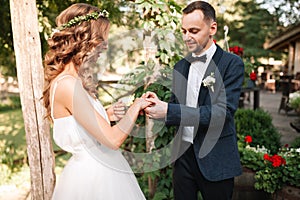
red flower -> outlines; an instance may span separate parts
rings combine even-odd
[[[231,47],[230,46],[229,51],[237,55],[242,56],[243,55],[243,51],[244,49],[243,48],[238,46],[233,46],[235,47]]]
[[[245,139],[244,139],[246,143],[251,143],[252,141],[252,137],[249,135],[245,136]]]
[[[285,165],[286,164],[286,160],[282,157],[276,154],[270,157],[268,154],[264,154],[264,159],[271,162],[273,167],[278,167],[282,165]]]
[[[214,38],[213,41],[215,44],[217,42]]]
[[[264,154],[264,160],[270,161],[270,156],[268,154]]]
[[[253,81],[257,80],[257,76],[255,72],[253,70],[250,74],[250,79]]]

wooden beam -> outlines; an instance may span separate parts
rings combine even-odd
[[[49,123],[44,118],[46,112],[41,100],[43,88],[44,78],[41,50],[41,46],[38,28],[37,9],[35,0],[10,0],[10,6],[13,36],[14,48],[16,57],[17,73],[23,115],[26,134],[27,150],[30,168],[31,184],[31,198],[41,200],[50,200],[52,195],[55,181],[54,170],[54,159],[51,140]]]
[[[267,49],[277,50],[287,48],[289,47],[289,44],[298,40],[300,40],[300,24],[299,26],[293,27],[293,28],[286,31],[279,36],[272,40],[271,40],[267,46]]]

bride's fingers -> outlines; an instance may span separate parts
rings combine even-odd
[[[116,112],[121,111],[125,111],[126,110],[126,106],[121,106],[123,107],[114,107],[114,111]]]
[[[121,102],[118,102],[114,104],[114,108],[120,108],[125,107],[125,103]]]
[[[143,109],[147,107],[152,103],[143,98],[138,98],[134,101],[139,104],[141,110],[142,109]]]
[[[126,103],[124,103],[120,101],[116,103],[115,103],[113,107],[114,111],[124,111],[125,109],[125,112],[127,108],[125,104]]]
[[[125,109],[124,111],[115,111],[114,113],[115,115],[120,117],[121,116],[125,115],[126,113]]]

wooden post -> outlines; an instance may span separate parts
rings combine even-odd
[[[10,6],[12,26],[17,69],[17,74],[25,128],[26,134],[27,150],[30,168],[31,184],[31,198],[35,200],[50,200],[52,195],[55,181],[54,168],[54,159],[50,133],[49,123],[44,118],[46,112],[40,99],[42,96],[44,78],[41,51],[41,46],[38,28],[37,9],[35,0],[10,0]]]
[[[149,85],[155,82],[156,77],[159,73],[159,62],[157,58],[155,58],[155,56],[157,52],[157,46],[152,40],[151,42],[152,38],[151,33],[146,31],[144,34],[144,41],[143,41],[145,57],[145,64],[147,65],[149,61],[151,61],[155,62],[155,67],[154,67],[152,76],[148,77],[148,78],[145,82],[144,87],[144,91],[146,90]],[[146,151],[150,153],[151,153],[155,146],[154,142],[158,135],[154,135],[152,130],[154,125],[154,121],[148,117],[146,117],[146,121],[145,123],[146,127],[145,131],[146,139]],[[149,198],[153,198],[155,194],[156,190],[157,183],[157,179],[155,178],[153,179],[149,174],[148,179]]]

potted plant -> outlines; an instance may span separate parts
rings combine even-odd
[[[280,196],[284,199],[300,199],[300,137],[298,143],[292,144],[290,147],[286,144],[283,148],[280,143],[280,137],[277,129],[273,126],[270,114],[262,110],[238,109],[235,116],[235,121],[238,137],[238,144],[241,162],[243,166],[243,174],[241,177],[237,177],[237,180],[251,180],[252,185],[247,186],[249,191],[252,187],[251,193],[256,196],[246,197],[244,196],[236,199],[279,199]],[[239,182],[236,186],[241,189],[241,194],[245,195],[248,191],[244,189],[245,185],[239,186]],[[260,191],[260,194],[254,191]]]
[[[297,92],[290,93],[289,96],[289,101],[287,106],[295,110],[296,114],[297,112],[299,117],[300,115],[300,91],[295,91]],[[298,116],[298,119],[297,119],[292,122],[290,122],[291,127],[295,129],[298,132],[300,132],[300,119]]]
[[[292,108],[299,114],[300,114],[300,91],[297,91],[289,94],[289,99],[288,106]]]
[[[299,199],[300,195],[300,148],[290,148],[287,146],[280,148],[276,154],[270,154],[270,150],[267,149],[263,146],[258,146],[254,147],[250,144],[252,141],[252,137],[248,135],[245,138],[243,142],[239,141],[239,146],[241,157],[241,162],[244,167],[253,171],[254,175],[254,188],[257,190],[261,190],[271,195],[273,199],[285,198],[290,197],[289,199]]]

